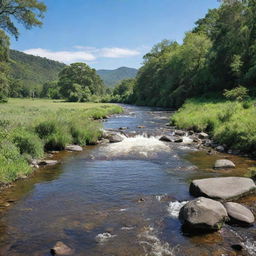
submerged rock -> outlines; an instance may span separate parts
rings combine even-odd
[[[177,143],[182,143],[183,142],[183,138],[182,137],[179,137],[175,138],[174,142]]]
[[[65,150],[77,152],[79,152],[83,151],[83,148],[81,146],[77,145],[69,145],[65,147]]]
[[[227,200],[235,198],[239,198],[256,190],[255,184],[253,180],[249,178],[239,177],[219,177],[215,178],[209,178],[191,181],[193,182],[190,185],[190,193],[195,196],[205,196],[210,198],[223,200]]]
[[[188,231],[194,232],[196,230],[212,231],[219,230],[223,224],[228,218],[227,212],[224,206],[219,202],[211,199],[200,197],[196,199],[189,202],[182,207],[179,214],[179,218]]]
[[[58,242],[57,242],[53,248],[51,250],[51,254],[54,255],[72,255],[74,252],[74,250],[69,247],[62,242],[60,241]]]
[[[220,159],[222,160],[217,160],[214,165],[215,170],[216,169],[227,168],[235,168],[235,164],[231,161],[226,159]]]
[[[250,225],[254,223],[255,219],[253,214],[249,209],[242,205],[237,203],[232,202],[228,202],[224,204],[224,205],[231,220],[231,222],[239,223],[247,225]]]

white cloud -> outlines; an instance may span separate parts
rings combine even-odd
[[[42,57],[66,63],[68,64],[74,62],[83,61],[87,62],[88,61],[93,61],[100,58],[120,58],[131,57],[135,56],[140,55],[140,52],[137,50],[128,49],[124,48],[119,48],[115,47],[111,48],[99,48],[83,46],[75,46],[74,48],[78,50],[66,51],[53,51],[45,49],[39,48],[25,50],[24,53],[25,53]]]
[[[92,54],[90,52],[80,51],[52,51],[45,49],[39,48],[35,48],[37,49],[29,49],[24,51],[24,53],[25,53],[37,56],[43,57],[54,60],[66,63],[70,63],[78,61],[91,61],[96,59],[96,57]]]
[[[129,57],[136,56],[140,54],[140,52],[136,50],[125,49],[123,48],[103,48],[102,47],[101,52],[102,57],[109,58],[118,58]]]

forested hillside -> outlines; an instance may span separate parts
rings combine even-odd
[[[11,77],[17,80],[13,87],[25,87],[25,91],[29,94],[32,90],[36,95],[39,95],[44,83],[58,79],[58,74],[65,66],[65,64],[37,56],[30,55],[14,50],[10,50],[10,59],[11,73]],[[27,94],[23,96],[28,96]]]
[[[131,78],[135,78],[136,75],[138,71],[137,69],[125,67],[120,67],[120,68],[113,70],[98,70],[97,72],[100,76],[104,82],[104,83],[106,86],[111,88],[122,80]]]
[[[179,107],[189,98],[205,95],[205,94],[222,95],[225,89],[228,90],[239,87],[240,85],[249,89],[249,95],[253,96],[255,92],[256,76],[256,0],[237,1],[225,0],[219,8],[215,9],[209,10],[205,17],[197,21],[195,28],[191,31],[186,33],[182,44],[172,41],[165,40],[153,47],[151,51],[144,56],[144,62],[137,75],[134,88],[126,98],[132,99],[132,103],[143,105],[171,107]]]

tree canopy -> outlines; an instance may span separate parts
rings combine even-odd
[[[95,69],[90,68],[89,66],[84,63],[74,63],[70,65],[65,67],[59,74],[59,80],[60,94],[65,98],[71,101],[88,101],[88,97],[91,95],[102,95],[104,91],[104,87],[103,83],[101,79],[97,74]]]

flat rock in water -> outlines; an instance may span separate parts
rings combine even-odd
[[[118,134],[113,134],[108,137],[108,138],[111,144],[112,143],[116,143],[121,142],[125,139],[120,135]]]
[[[228,218],[227,212],[224,206],[219,202],[211,199],[200,197],[196,199],[189,202],[182,207],[179,214],[179,217],[182,223],[192,232],[196,230],[212,231],[219,230],[223,224]]]
[[[227,200],[241,197],[245,195],[256,191],[256,187],[254,182],[251,178],[237,177],[218,177],[216,178],[210,178],[195,180],[190,184],[190,193],[195,196],[204,196],[215,199],[223,200]]]
[[[42,160],[38,162],[38,165],[55,165],[59,162],[56,160]]]
[[[81,146],[77,145],[69,145],[65,147],[65,150],[77,152],[79,152],[83,151],[83,148]]]
[[[214,165],[215,170],[216,169],[229,168],[235,168],[235,164],[231,161],[226,159],[220,159],[222,160],[217,160]]]
[[[250,225],[254,223],[255,219],[253,214],[249,209],[242,205],[237,203],[232,202],[228,202],[224,204],[224,205],[230,218],[231,218],[231,221],[245,224]]]
[[[51,254],[54,255],[72,255],[74,252],[74,250],[69,247],[62,242],[60,241],[58,242],[57,242],[53,248],[51,250]]]

